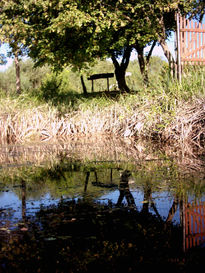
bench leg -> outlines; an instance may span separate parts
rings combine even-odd
[[[92,92],[94,92],[94,80],[92,80]]]

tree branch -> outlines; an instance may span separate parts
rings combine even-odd
[[[119,68],[120,66],[115,55],[114,50],[111,54],[111,58],[113,63],[116,68]]]
[[[130,46],[129,46],[125,47],[125,48],[123,56],[122,63],[121,64],[124,68],[125,69],[128,67],[130,59],[130,57],[132,49]]]
[[[156,40],[155,40],[152,45],[148,54],[146,58],[146,63],[148,64],[150,60],[153,50],[157,42]]]

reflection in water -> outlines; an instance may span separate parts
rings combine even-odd
[[[172,222],[174,216],[178,208],[179,202],[179,201],[178,197],[174,197],[173,203],[172,206],[169,211],[166,221],[168,223]]]
[[[177,261],[178,251],[187,251],[194,247],[202,244],[205,240],[205,203],[200,200],[204,198],[203,189],[200,198],[194,192],[190,195],[190,189],[186,192],[183,182],[178,180],[175,184],[175,170],[171,169],[170,165],[166,166],[163,162],[145,162],[148,172],[140,164],[123,162],[90,162],[82,164],[78,161],[64,161],[61,157],[57,164],[48,168],[42,168],[37,171],[32,171],[32,179],[25,173],[15,182],[8,180],[6,184],[1,184],[1,190],[8,189],[8,197],[12,190],[19,199],[10,204],[0,201],[1,211],[8,211],[8,207],[14,211],[20,206],[21,217],[6,217],[9,221],[14,223],[15,228],[11,228],[9,232],[21,231],[26,234],[27,230],[32,233],[32,227],[40,223],[41,231],[46,233],[40,234],[38,240],[43,240],[43,248],[45,241],[49,244],[53,241],[63,245],[64,252],[66,248],[63,244],[64,240],[69,240],[70,245],[83,240],[81,244],[89,244],[93,247],[112,241],[112,247],[101,249],[107,253],[116,248],[120,252],[118,243],[122,244],[128,258],[133,255],[142,247],[142,252],[136,254],[143,260],[147,254],[143,253],[145,247],[149,255],[154,255],[149,251],[158,248],[163,252],[165,247],[168,262]],[[174,243],[168,240],[175,235],[179,236],[173,239],[177,241],[176,256],[169,256]],[[198,203],[186,203],[190,196],[201,201]],[[103,253],[95,253],[91,258],[98,257]],[[0,224],[0,234],[6,227]],[[32,202],[35,207],[32,212]],[[62,234],[58,233],[60,226]],[[106,259],[111,259],[112,253]],[[47,206],[54,203],[55,206]],[[100,238],[101,242],[96,242]],[[184,190],[182,194],[180,189]]]
[[[183,249],[186,251],[191,248],[200,245],[205,242],[205,202],[201,202],[196,204],[192,203],[188,203],[181,199],[176,194],[173,198],[171,206],[168,208],[168,203],[163,205],[169,210],[167,214],[162,216],[158,209],[161,198],[159,194],[158,199],[152,197],[152,187],[147,178],[141,191],[136,191],[135,186],[131,191],[130,187],[134,182],[131,171],[127,170],[122,171],[118,168],[111,168],[110,170],[110,177],[107,182],[103,182],[99,181],[97,170],[95,170],[85,172],[84,190],[83,191],[82,197],[86,197],[87,193],[90,197],[89,191],[91,186],[95,188],[106,189],[107,193],[104,197],[109,196],[112,203],[116,199],[115,206],[118,207],[124,206],[123,200],[125,200],[129,208],[134,208],[139,211],[139,203],[142,203],[141,213],[145,215],[154,214],[162,222],[164,222],[165,227],[172,222],[177,212],[179,212],[179,218],[177,221],[181,226],[183,230]],[[5,218],[8,216],[7,220],[16,223],[16,221],[20,221],[21,223],[20,227],[27,227],[28,216],[34,215],[43,205],[46,206],[51,203],[51,196],[47,195],[47,198],[43,197],[40,202],[30,200],[26,200],[28,191],[26,181],[22,179],[21,184],[17,187],[21,189],[20,197],[21,195],[21,217],[18,216],[18,208],[20,208],[20,203],[16,196],[12,195],[11,191],[7,191],[7,196],[6,200],[0,196],[1,212],[1,220],[2,218],[1,228],[4,229]],[[113,170],[116,169],[119,175],[118,185],[116,182],[116,176],[113,182]],[[95,179],[96,180],[89,185],[90,179],[93,173]],[[104,192],[96,199],[95,195],[93,195],[94,199],[96,200],[100,199]],[[53,204],[57,204],[58,199],[53,199]],[[143,200],[139,201],[139,196],[144,196]],[[63,180],[67,180],[63,173]],[[5,225],[9,226],[7,221]],[[11,202],[9,205],[8,198]],[[114,190],[116,187],[118,191]],[[117,200],[115,197],[118,195]],[[12,229],[12,224],[10,224],[10,225]],[[112,193],[114,194],[112,198]]]
[[[125,196],[126,201],[127,199],[128,206],[136,207],[135,202],[133,196],[130,191],[129,186],[130,179],[131,175],[131,172],[129,170],[125,170],[121,175],[119,188],[120,194],[117,204],[117,206],[123,205],[122,204],[122,202]]]
[[[26,183],[23,179],[22,181],[22,186],[21,184],[22,190],[22,219],[23,221],[25,225],[26,223]]]
[[[179,222],[182,227],[183,231],[183,248],[186,252],[190,247],[198,246],[205,242],[205,213],[204,215],[205,207],[205,202],[201,202],[200,205],[186,204],[185,200],[180,200],[179,196],[174,196],[172,204],[169,209],[168,214],[164,221],[165,227],[172,222],[179,208]],[[115,206],[119,207],[122,206],[124,197],[128,206],[137,209],[134,198],[129,185],[132,180],[132,173],[128,170],[126,170],[121,173],[119,186],[118,188],[120,193],[117,201]],[[154,213],[161,222],[163,222],[163,219],[158,210],[152,197],[152,190],[151,186],[147,180],[144,187],[144,198],[141,213],[147,215],[150,213],[150,207]],[[98,181],[97,171],[94,172],[96,181],[91,183],[92,185],[103,188],[109,188],[116,187],[116,184],[112,184],[112,175],[111,176],[110,183],[103,183]],[[87,190],[90,175],[90,171],[86,173],[85,188],[85,193]],[[112,173],[112,168],[111,170],[111,175]]]
[[[184,250],[187,250],[193,247],[199,246],[200,245],[205,242],[205,202],[201,202],[199,203],[185,203],[184,206],[184,220],[183,225],[184,241]]]
[[[162,218],[155,205],[155,202],[153,201],[152,194],[152,190],[151,186],[147,180],[144,186],[144,196],[142,212],[146,214],[150,213],[149,212],[149,206],[151,206],[151,207],[158,218],[158,219],[162,221]]]
[[[86,193],[89,180],[90,174],[90,172],[87,172],[86,175],[85,183],[84,192]]]

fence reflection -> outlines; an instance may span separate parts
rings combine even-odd
[[[198,246],[205,242],[205,202],[200,202],[196,203],[188,203],[184,204],[184,211],[183,226],[184,246],[183,246],[185,251],[186,251],[191,248],[194,247]]]

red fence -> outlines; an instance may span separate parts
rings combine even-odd
[[[184,18],[180,17],[179,23],[180,35],[180,48],[181,64],[188,64],[186,63],[192,64],[205,65],[205,24],[200,24],[202,23],[195,22],[192,20],[188,20]]]

